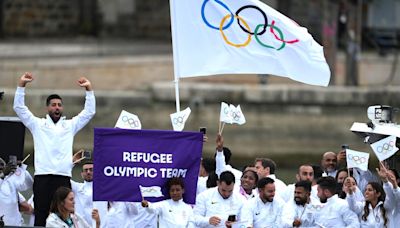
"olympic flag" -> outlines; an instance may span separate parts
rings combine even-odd
[[[379,160],[380,161],[386,160],[388,158],[395,154],[395,153],[400,149],[396,147],[396,136],[389,136],[376,142],[372,144],[371,145],[372,148]]]
[[[141,127],[141,123],[138,117],[134,114],[128,112],[124,110],[122,110],[115,126],[115,128],[128,129],[135,129],[140,130],[142,126]]]
[[[174,131],[182,131],[184,128],[186,121],[188,118],[191,112],[190,106],[189,108],[188,106],[185,110],[171,114],[170,115],[171,121]]]
[[[347,168],[358,168],[364,171],[368,171],[369,153],[361,152],[349,149],[346,149],[346,154]]]
[[[330,79],[330,70],[324,57],[323,47],[316,42],[303,26],[302,28],[292,20],[258,0],[243,0],[237,1],[215,0],[188,0],[182,1],[170,0],[171,14],[171,21],[175,78],[179,78],[223,74],[271,74],[288,78],[308,84],[314,85],[327,86]]]

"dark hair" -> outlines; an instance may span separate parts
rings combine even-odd
[[[230,149],[227,147],[223,147],[223,152],[225,159],[225,164],[229,164],[232,154]],[[216,157],[217,154],[215,153],[214,157]]]
[[[314,180],[318,180],[317,179],[322,177],[323,172],[322,168],[318,165],[312,165],[312,167],[314,171]]]
[[[202,166],[203,166],[207,173],[215,172],[216,168],[216,163],[215,159],[211,158],[203,158],[201,161]]]
[[[91,160],[87,160],[89,161],[84,162],[82,166],[87,165],[88,165],[92,164],[93,166],[93,161]]]
[[[351,178],[353,175],[353,170],[348,171],[348,169],[346,168],[342,168],[338,170],[337,170],[335,178],[336,181],[338,181],[339,173],[342,172],[350,173]]]
[[[261,163],[264,168],[267,168],[267,166],[270,170],[270,174],[275,174],[276,167],[276,163],[271,159],[267,158],[256,158],[255,162],[261,162]]]
[[[46,100],[46,106],[48,106],[49,105],[51,100],[54,99],[60,99],[62,102],[62,98],[57,94],[52,94],[48,96]]]
[[[210,172],[207,179],[206,184],[206,188],[210,188],[215,187],[217,186],[218,176],[214,171],[212,172]]]
[[[181,189],[184,189],[184,182],[182,178],[178,177],[174,177],[170,179],[167,182],[167,186],[168,192],[172,186],[173,185],[179,185],[183,188]]]
[[[267,184],[270,184],[275,182],[272,178],[266,177],[262,178],[257,182],[257,186],[260,190],[260,188],[264,188]]]
[[[370,182],[366,185],[371,185],[371,186],[377,193],[381,193],[381,194],[378,198],[378,202],[380,201],[383,203],[385,202],[386,195],[382,185],[376,182]],[[362,219],[363,221],[367,221],[367,218],[370,212],[369,210],[369,206],[370,202],[368,201],[365,202],[364,210],[364,214],[362,215]],[[383,204],[380,207],[382,215],[384,219],[384,226],[386,227],[388,220],[387,216],[386,215],[386,209],[385,209]]]
[[[303,167],[311,167],[313,170],[313,174],[314,172],[313,166],[311,164],[305,163],[307,164],[303,164],[299,166],[297,173],[300,174],[300,168]]]
[[[306,190],[304,191],[311,192],[311,183],[310,181],[302,180],[295,183],[295,188],[300,187],[304,188]]]
[[[231,183],[235,183],[235,178],[234,174],[230,171],[225,171],[221,173],[219,177],[219,183],[224,182],[228,185],[233,184]]]
[[[232,154],[230,149],[227,147],[223,147],[223,151],[225,158],[225,163],[228,164],[229,164]]]
[[[253,170],[247,169],[249,170],[246,170],[242,172],[242,176],[240,177],[243,177],[245,173],[250,172],[252,173],[255,178],[255,182],[257,185],[259,178],[257,172],[256,172]]]
[[[72,192],[73,191],[69,188],[62,186],[55,191],[53,198],[50,205],[50,212],[53,213],[57,213],[61,214],[65,213],[65,209],[63,205],[64,205],[64,201],[67,197],[70,192]]]
[[[326,177],[321,177],[317,182],[318,186],[324,190],[326,189],[327,190],[332,194],[334,194],[336,193],[336,189],[337,183],[335,179],[333,177],[330,176]]]

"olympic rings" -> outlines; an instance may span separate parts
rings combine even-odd
[[[257,25],[255,30],[256,34],[255,37],[258,43],[263,46],[269,48],[276,49],[272,46],[267,45],[262,42],[261,41],[258,37],[257,32],[260,27],[264,25],[260,24],[258,25]],[[275,28],[278,32],[281,38],[283,39],[283,34],[281,30],[272,24],[271,25],[267,25],[272,28],[272,27],[276,27]],[[278,51],[284,48],[286,44],[285,42],[282,42],[281,46],[275,50],[279,50]]]
[[[236,121],[239,121],[241,117],[241,113],[239,112],[232,112],[231,114],[232,118]]]
[[[232,46],[238,47],[242,47],[246,46],[250,43],[251,39],[251,34],[248,34],[248,38],[247,39],[244,43],[240,44],[235,44],[229,41],[225,35],[223,31],[223,25],[225,21],[228,17],[232,17],[229,14],[225,16],[221,21],[220,27],[220,31],[226,43]],[[234,17],[238,19],[238,20],[242,20],[243,23],[248,30],[250,30],[250,28],[246,22],[240,17],[236,15]]]
[[[274,49],[278,51],[282,50],[287,44],[292,44],[296,43],[300,41],[299,39],[285,40],[282,30],[275,26],[275,22],[276,21],[272,20],[271,24],[268,24],[268,18],[265,12],[256,5],[245,5],[239,8],[234,15],[227,5],[220,0],[214,0],[214,2],[218,4],[228,11],[230,13],[223,17],[220,23],[219,27],[212,25],[207,19],[205,15],[205,8],[207,3],[212,0],[204,0],[201,9],[201,16],[205,24],[209,27],[213,29],[219,30],[222,36],[224,41],[229,45],[239,48],[240,47],[244,47],[250,44],[251,40],[251,35],[254,35],[257,42],[262,46],[268,48]],[[236,44],[228,40],[228,39],[223,31],[231,26],[234,20],[235,17],[239,26],[245,33],[249,34],[246,40],[242,43]],[[239,15],[243,10],[249,8],[258,10],[262,15],[264,19],[264,23],[258,24],[253,33],[250,28],[250,27],[246,21],[241,17]],[[281,46],[277,48],[273,47],[262,42],[258,37],[262,35],[267,31],[267,27],[270,27],[270,31],[273,35],[276,40],[282,42]],[[225,23],[228,18],[230,18],[229,22],[225,26]]]
[[[392,151],[394,148],[395,142],[393,141],[388,142],[390,143],[385,143],[381,146],[378,146],[377,148],[377,152],[379,153],[386,154],[388,152]]]
[[[241,11],[247,8],[253,8],[259,10],[259,12],[263,15],[264,19],[263,30],[259,33],[253,32],[255,33],[253,33],[245,28],[240,24],[240,20],[238,18],[237,21],[239,25],[242,29],[244,31],[252,35],[257,34],[257,35],[261,35],[265,33],[268,25],[268,19],[264,11],[262,11],[259,7],[252,5],[245,5],[247,6],[243,6],[236,11],[236,16],[238,16]]]
[[[212,25],[208,22],[204,14],[206,3],[210,1],[211,0],[205,0],[202,5],[201,11],[201,15],[203,20],[206,24],[208,26],[211,28],[218,30],[221,28]],[[229,11],[231,16],[231,20],[229,22],[223,29],[224,30],[229,27],[230,27],[234,20],[233,14],[230,10],[227,5],[226,5],[220,1],[219,0],[215,0],[215,2],[219,4],[223,7],[228,11]]]
[[[300,41],[297,39],[289,41],[286,41],[282,39],[284,38],[280,38],[275,34],[274,29],[278,28],[275,25],[274,27],[275,21],[273,20],[271,24],[270,31],[275,37],[278,40],[283,42],[284,43],[288,43],[290,44],[295,43]],[[281,37],[283,37],[282,34]]]
[[[139,127],[139,121],[137,120],[132,119],[134,118],[128,118],[127,116],[123,116],[122,119],[122,121],[125,123],[127,123],[131,126],[129,127],[135,128]]]
[[[184,115],[182,116],[181,116],[173,118],[173,124],[179,126],[183,124],[184,123],[184,119],[185,115]]]
[[[225,115],[229,114],[230,109],[227,107],[225,107],[223,111]]]
[[[353,154],[348,154],[347,157],[354,162],[359,165],[362,164],[366,163],[368,161],[367,158],[358,156],[357,155],[355,156],[351,155]]]
[[[148,189],[142,190],[144,189],[141,190],[143,194],[144,193],[153,193],[158,192],[156,189],[150,188]]]
[[[314,210],[319,211],[324,208],[324,205],[311,205],[311,206]]]

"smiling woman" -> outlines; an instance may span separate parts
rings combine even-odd
[[[70,188],[60,187],[56,191],[53,197],[50,208],[50,214],[46,221],[46,227],[57,227],[76,228],[78,227],[89,228],[91,227],[83,218],[76,214],[74,209],[75,201],[74,194]],[[96,222],[99,226],[100,224],[98,216],[96,219]]]

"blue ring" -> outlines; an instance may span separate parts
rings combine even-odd
[[[201,15],[203,20],[206,24],[209,27],[218,30],[221,28],[217,27],[216,27],[210,24],[205,17],[204,12],[206,4],[206,3],[210,1],[211,0],[205,0],[202,5],[201,11]],[[234,16],[232,12],[230,10],[227,5],[226,5],[222,2],[219,0],[215,0],[215,2],[219,4],[223,7],[228,11],[229,11],[231,15],[231,19],[227,25],[222,28],[222,30],[224,30],[230,26],[233,22],[234,20]]]

